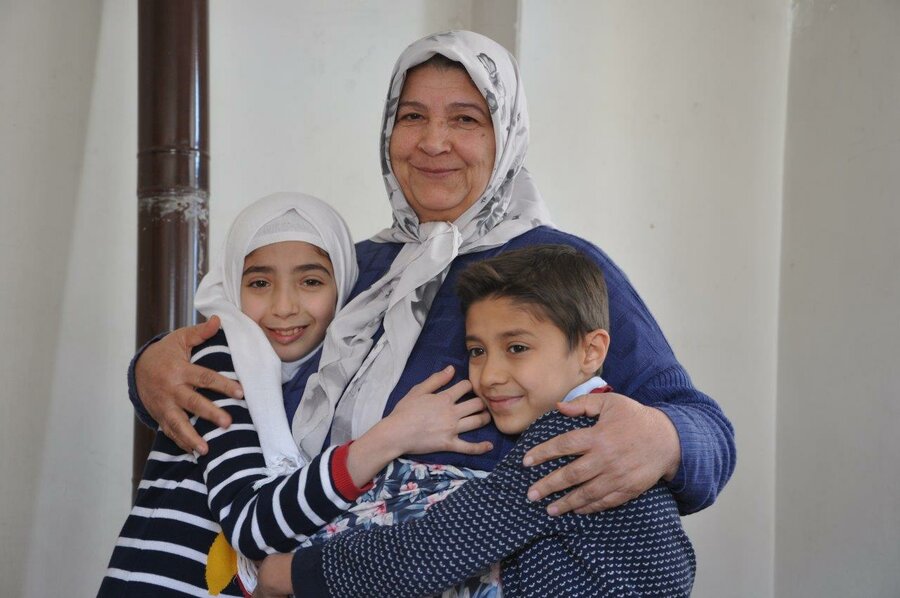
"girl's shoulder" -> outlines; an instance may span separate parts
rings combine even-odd
[[[233,370],[233,365],[231,357],[231,353],[224,330],[220,328],[215,335],[206,341],[192,349],[191,363],[195,364],[218,371],[229,371]]]

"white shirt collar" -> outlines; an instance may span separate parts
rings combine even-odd
[[[563,400],[563,402],[568,402],[580,396],[591,393],[595,389],[607,386],[607,382],[598,376],[594,376],[587,381],[579,385],[570,391]]]

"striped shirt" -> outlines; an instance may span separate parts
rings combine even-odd
[[[230,414],[234,423],[226,430],[194,417],[191,421],[210,447],[207,455],[186,454],[166,436],[157,433],[134,504],[117,541],[98,596],[209,596],[206,578],[207,558],[214,540],[221,531],[234,548],[255,561],[275,552],[289,552],[328,521],[345,511],[362,491],[353,485],[346,468],[347,446],[329,448],[297,472],[268,481],[255,491],[253,485],[265,477],[265,464],[257,434],[244,401],[231,399],[210,391],[199,391]],[[191,361],[234,379],[233,364],[223,331],[195,349]],[[221,595],[242,596],[239,588],[233,580]]]

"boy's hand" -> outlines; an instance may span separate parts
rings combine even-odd
[[[197,392],[196,388],[206,388],[234,398],[243,398],[242,389],[236,381],[226,378],[211,370],[190,363],[191,350],[215,335],[220,325],[219,318],[214,316],[206,322],[194,326],[177,329],[159,341],[147,347],[135,365],[135,379],[139,398],[149,413],[159,425],[159,429],[185,451],[195,451],[205,455],[209,448],[190,423],[186,411],[192,413],[221,427],[227,427],[232,422],[229,415]]]
[[[281,598],[289,596],[293,591],[291,577],[292,554],[274,554],[265,558],[259,566],[256,588],[253,593],[253,598]]]
[[[490,421],[490,416],[481,400],[477,397],[457,403],[462,397],[471,392],[472,386],[468,380],[464,380],[442,391],[437,391],[452,380],[454,370],[452,366],[448,366],[412,388],[405,397],[401,399],[386,420],[393,428],[397,440],[404,443],[403,454],[422,454],[431,452],[446,451],[473,455],[482,454],[492,449],[492,444],[487,441],[476,443],[468,442],[459,438],[460,434],[482,427]]]
[[[593,513],[618,506],[640,495],[663,479],[671,480],[677,472],[681,459],[678,433],[664,412],[643,405],[625,396],[613,393],[599,393],[582,396],[568,403],[559,403],[559,411],[568,416],[587,416],[599,418],[595,426],[567,432],[535,447],[527,452],[522,462],[528,467],[565,455],[582,455],[576,460],[548,475],[528,489],[528,498],[534,502],[558,491],[577,486],[562,498],[548,506],[548,514],[557,515],[571,511],[581,514]]]

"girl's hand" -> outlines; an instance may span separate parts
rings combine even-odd
[[[482,427],[490,421],[490,416],[481,400],[476,397],[457,403],[462,397],[471,392],[472,386],[468,380],[461,381],[449,388],[438,391],[453,379],[454,367],[448,366],[412,388],[409,392],[396,406],[389,416],[382,421],[390,426],[397,442],[403,446],[403,454],[419,454],[442,451],[476,455],[490,451],[494,447],[487,441],[472,443],[459,438],[460,434]]]

